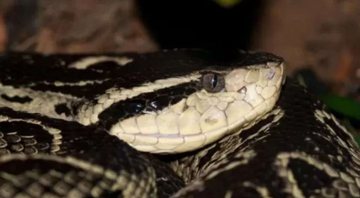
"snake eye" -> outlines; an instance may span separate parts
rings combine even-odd
[[[209,92],[212,93],[218,92],[224,89],[225,85],[225,81],[224,77],[220,74],[214,73],[210,72],[212,73],[207,73],[203,74],[201,82],[204,89]]]

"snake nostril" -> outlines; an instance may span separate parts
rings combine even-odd
[[[269,68],[271,69],[267,72],[269,73],[266,73],[266,76],[267,80],[270,80],[274,78],[276,72],[274,68]]]
[[[247,90],[246,86],[244,86],[238,90],[238,93],[245,94],[246,94]]]

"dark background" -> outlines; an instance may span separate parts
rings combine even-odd
[[[244,0],[240,3],[232,7],[225,8],[210,0],[201,0],[193,1],[189,0],[177,1],[157,0],[153,1],[143,0],[137,0],[141,18],[145,25],[150,31],[152,36],[159,44],[161,48],[192,48],[196,47],[207,48],[239,48],[246,49],[250,47],[251,37],[261,12],[263,4],[260,0]]]

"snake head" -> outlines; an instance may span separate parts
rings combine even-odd
[[[188,53],[181,57],[175,56],[176,52],[168,52],[168,63],[162,59],[162,64],[172,65],[163,77],[140,85],[129,90],[119,90],[118,95],[127,93],[127,99],[123,100],[112,106],[104,118],[115,117],[109,126],[110,133],[125,141],[138,150],[156,153],[180,153],[198,149],[215,141],[226,135],[240,131],[258,121],[265,114],[273,108],[279,96],[283,79],[283,68],[284,64],[281,58],[268,54],[239,52],[229,59],[218,61],[218,59],[204,56],[189,57]],[[150,72],[149,76],[155,75]]]

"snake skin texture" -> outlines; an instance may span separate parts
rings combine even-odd
[[[173,167],[190,183],[173,197],[277,197],[360,197],[360,152],[358,146],[351,135],[338,122],[334,117],[325,110],[323,105],[303,88],[288,80],[283,88],[282,93],[275,109],[263,120],[249,129],[224,138],[215,144],[186,156],[177,156],[181,158],[171,162]]]
[[[37,54],[3,54],[0,59],[0,162],[0,197],[8,198],[13,197],[162,197],[247,197],[251,198],[270,197],[360,197],[360,151],[352,136],[326,109],[322,103],[300,86],[288,79],[274,108],[256,122],[251,123],[244,129],[242,125],[234,129],[234,133],[228,135],[215,142],[197,150],[179,154],[161,155],[139,152],[117,137],[109,134],[112,125],[120,117],[130,117],[138,114],[140,109],[151,110],[149,105],[138,105],[148,101],[154,101],[156,105],[150,106],[161,110],[180,101],[199,90],[199,84],[194,82],[195,76],[188,76],[192,71],[211,64],[214,70],[230,63],[199,51],[184,50],[175,52],[160,52],[142,55],[132,54],[114,55],[65,55],[45,56]],[[242,53],[235,56],[236,63],[244,65],[257,65],[282,62],[281,58],[265,53],[252,54]],[[127,93],[131,102],[122,99],[114,102],[114,97],[123,93]],[[146,76],[140,69],[150,68]],[[274,70],[266,74],[272,80]],[[167,79],[156,85],[157,79]],[[72,114],[81,119],[71,120]],[[67,70],[60,69],[65,65],[69,66]],[[174,75],[182,77],[174,79]]]
[[[14,197],[104,197],[118,196],[122,195],[126,197],[168,197],[184,185],[183,181],[166,165],[147,154],[138,152],[119,139],[93,127],[85,127],[75,122],[70,123],[62,120],[44,118],[33,114],[19,113],[7,108],[0,108],[0,137],[1,146],[0,150],[2,154],[0,158],[0,195],[7,198]],[[59,136],[48,134],[44,127],[57,131]],[[61,141],[61,148],[56,146],[56,141]]]

